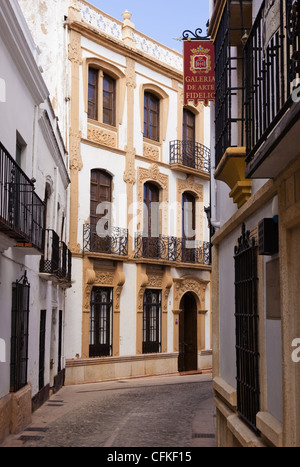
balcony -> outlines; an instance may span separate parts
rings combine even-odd
[[[256,178],[275,178],[299,155],[300,111],[299,86],[300,80],[300,2],[296,0],[279,0],[268,9],[267,1],[263,3],[251,30],[245,48],[246,118],[247,122],[246,131],[246,147],[247,159],[246,176]],[[274,16],[276,21],[271,21]]]
[[[72,254],[65,243],[59,240],[59,237],[55,231],[48,228],[45,232],[44,253],[40,261],[40,276],[48,280],[55,282],[66,283],[70,283],[71,281]]]
[[[123,257],[128,255],[128,230],[126,229],[116,227],[112,228],[108,231],[108,235],[98,235],[96,230],[96,226],[89,224],[85,224],[83,227],[83,252],[100,253],[106,255],[114,255]]]
[[[135,236],[135,258],[140,258],[175,263],[190,263],[209,266],[211,264],[210,255],[210,242],[202,242],[169,236],[160,235],[157,237],[150,237],[144,236],[142,232],[137,232]]]
[[[174,170],[187,173],[191,173],[199,175],[199,171],[205,176],[209,176],[210,172],[210,149],[201,144],[193,141],[184,141],[176,140],[170,142],[170,164]]]
[[[42,200],[38,197],[34,191],[34,185],[0,142],[0,232],[12,240],[10,246],[14,245],[24,249],[25,254],[40,254],[43,250],[44,213],[45,206]]]

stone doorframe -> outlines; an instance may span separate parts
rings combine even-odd
[[[174,288],[173,295],[173,310],[174,319],[173,326],[174,332],[173,336],[174,348],[174,352],[179,352],[179,314],[184,311],[179,306],[184,295],[188,292],[192,293],[196,301],[197,307],[197,346],[198,350],[205,349],[205,314],[209,311],[205,309],[205,294],[206,288],[210,281],[208,281],[191,276],[185,276],[180,278],[174,278],[173,281]]]
[[[86,257],[84,260],[84,265],[83,272],[84,276],[83,289],[82,339],[82,358],[89,358],[89,339],[90,317],[90,306],[91,294],[93,287],[109,287],[113,289],[113,321],[112,344],[112,356],[119,356],[120,318],[120,298],[123,286],[125,282],[125,275],[123,271],[123,262],[118,262],[116,266],[102,265],[98,262]]]

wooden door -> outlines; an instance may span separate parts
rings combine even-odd
[[[196,222],[195,207],[195,199],[193,195],[189,193],[185,192],[182,196],[182,261],[191,262],[195,262],[195,226]]]
[[[194,168],[195,166],[195,115],[190,111],[184,108],[183,115],[183,136],[182,147],[183,145],[182,152],[182,161],[183,165]]]
[[[178,371],[190,371],[197,370],[198,366],[197,359],[197,307],[195,299],[191,293],[186,293],[182,299],[180,305],[180,309],[182,309],[179,320],[179,348]]]
[[[151,257],[155,258],[159,257],[159,188],[155,185],[151,183],[146,183],[144,186],[144,203],[143,224],[144,228],[143,233],[143,257]]]

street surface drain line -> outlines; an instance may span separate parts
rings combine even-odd
[[[25,442],[28,441],[38,441],[44,438],[41,436],[34,436],[26,435],[22,435],[22,436],[18,438],[18,440],[25,441]]]
[[[23,431],[30,432],[44,432],[48,431],[48,428],[42,427],[28,427]]]

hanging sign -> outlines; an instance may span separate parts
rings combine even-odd
[[[189,101],[193,101],[194,105],[197,106],[199,102],[203,102],[206,107],[210,101],[215,102],[215,83],[214,60],[214,45],[212,41],[208,40],[199,41],[191,40],[186,40],[184,43],[184,105],[188,105]]]

